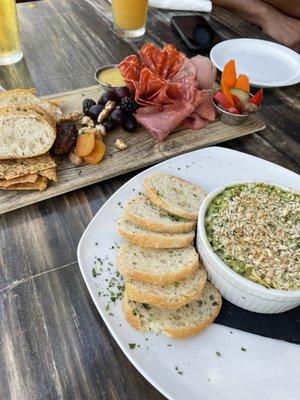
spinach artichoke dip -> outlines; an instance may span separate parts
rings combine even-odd
[[[213,250],[221,259],[225,263],[236,272],[250,280],[269,288],[288,290],[300,290],[300,194],[282,190],[280,188],[262,183],[248,183],[232,186],[227,188],[212,200],[206,212],[205,225],[207,236]]]

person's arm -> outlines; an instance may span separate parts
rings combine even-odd
[[[290,16],[293,17],[300,19],[300,1],[298,0],[263,0],[266,2],[277,9]]]
[[[272,6],[271,5],[259,0],[212,0],[213,4],[225,7],[243,19],[258,26],[268,35],[289,47],[290,47],[297,51],[300,51],[300,20],[288,16]]]
[[[245,20],[261,27],[267,13],[272,7],[265,3],[259,0],[213,0],[213,4],[221,6],[231,11],[236,14],[240,17]]]

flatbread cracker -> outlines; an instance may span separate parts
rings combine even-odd
[[[52,168],[56,167],[55,161],[47,154],[40,156],[29,158],[10,160],[0,160],[0,180],[8,180],[16,178],[22,176],[33,174]]]
[[[46,189],[47,187],[47,178],[45,177],[40,176],[35,182],[31,182],[20,184],[11,185],[11,186],[4,188],[1,189],[5,190],[37,190],[41,191]]]
[[[57,176],[56,169],[54,168],[50,168],[43,171],[40,171],[39,174],[40,175],[45,177],[52,181],[57,182]]]
[[[0,188],[4,188],[9,187],[16,184],[31,183],[35,182],[38,178],[38,174],[36,173],[37,174],[32,174],[19,177],[8,180],[0,180]]]

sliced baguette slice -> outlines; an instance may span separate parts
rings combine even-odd
[[[177,177],[161,172],[157,172],[145,178],[144,185],[145,193],[154,204],[170,213],[186,219],[197,220],[199,207],[206,195],[202,188],[194,184]]]
[[[221,307],[222,301],[220,294],[211,283],[207,282],[201,294],[201,298],[190,303],[178,309],[174,310],[163,309],[137,302],[130,301],[125,290],[123,301],[123,310],[126,318],[130,325],[136,329],[142,331],[152,331],[156,333],[163,333],[170,337],[179,338],[184,338],[195,334],[203,330],[213,322],[219,313]]]
[[[128,299],[137,302],[149,304],[159,308],[174,309],[180,308],[196,299],[199,299],[206,282],[207,276],[206,272],[204,268],[198,268],[194,273],[185,279],[165,286],[159,286],[152,284],[144,283],[134,280],[125,280],[125,287]]]
[[[123,244],[118,251],[117,262],[119,272],[127,279],[133,279],[141,282],[159,285],[167,285],[186,278],[194,272],[199,267],[199,257],[193,246],[180,249],[158,249],[144,248],[131,244]]]
[[[48,123],[46,119],[39,114],[33,111],[30,113],[23,111],[17,111],[13,112],[0,114],[0,159],[25,158],[34,157],[46,153],[51,147],[55,139],[56,133],[52,125]]]
[[[173,233],[175,234],[155,232],[146,230],[135,225],[130,222],[123,217],[118,221],[118,225],[117,230],[119,235],[127,240],[132,243],[142,247],[149,248],[181,248],[190,246],[194,240],[195,232],[193,231],[186,233]]]
[[[185,233],[195,229],[196,223],[195,221],[190,221],[169,213],[154,205],[145,195],[142,194],[133,198],[126,204],[124,212],[126,219],[140,227],[146,229],[153,231],[169,233]]]
[[[36,95],[36,90],[32,88],[26,89],[21,88],[17,89],[7,90],[0,93],[0,108],[4,106],[10,105],[14,105],[27,104],[36,105],[43,109],[47,112],[51,114],[57,122],[61,118],[62,114],[60,108],[49,102],[45,100],[39,99]]]

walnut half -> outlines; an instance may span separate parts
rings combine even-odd
[[[115,148],[119,150],[123,150],[129,147],[128,146],[122,139],[117,139],[115,143]]]

